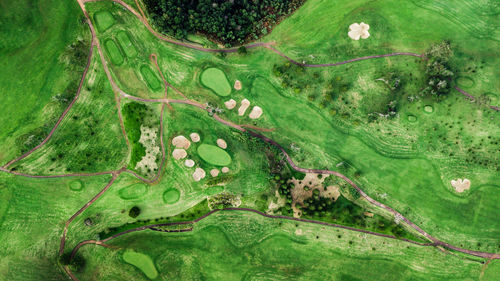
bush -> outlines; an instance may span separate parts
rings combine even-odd
[[[136,206],[135,206],[131,208],[129,212],[129,216],[133,218],[135,218],[139,216],[141,212],[140,208]]]

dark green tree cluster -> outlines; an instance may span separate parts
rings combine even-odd
[[[188,34],[199,33],[205,34],[211,39],[223,43],[228,46],[238,44],[242,44],[247,41],[257,39],[261,36],[266,34],[283,18],[290,14],[299,7],[300,7],[305,0],[143,0],[148,12],[154,23],[162,32],[178,38],[185,38]]]
[[[141,125],[149,127],[156,127],[159,121],[155,121],[155,114],[153,110],[145,104],[139,103],[127,103],[123,106],[122,111],[124,118],[124,125],[125,125],[128,137],[132,145],[132,149],[130,163],[130,168],[135,168],[137,162],[141,161],[142,157],[146,155],[146,151],[144,146],[139,142],[141,135]]]
[[[427,85],[424,92],[434,95],[445,95],[449,93],[454,72],[450,61],[453,55],[453,52],[448,41],[444,41],[442,42],[431,46],[425,53],[425,67],[426,81]]]
[[[129,211],[129,215],[131,218],[135,218],[139,216],[141,212],[141,209],[137,206],[133,206]]]

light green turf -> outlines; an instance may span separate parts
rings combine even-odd
[[[124,261],[128,263],[133,265],[138,268],[150,279],[155,279],[158,275],[158,273],[155,267],[153,262],[150,257],[144,254],[128,250],[127,250],[123,253],[123,257]]]
[[[114,25],[115,21],[112,14],[110,12],[106,11],[100,11],[94,15],[94,17],[97,27],[100,32],[104,32],[105,31]]]
[[[148,189],[148,188],[145,184],[140,183],[136,184],[135,184],[119,189],[119,197],[125,200],[138,199],[140,198],[147,193]]]
[[[174,188],[170,188],[166,190],[165,191],[163,194],[163,201],[167,204],[172,204],[178,202],[180,197],[180,191]]]
[[[208,68],[201,73],[200,82],[206,87],[210,89],[215,93],[220,96],[226,96],[230,95],[231,91],[231,87],[224,72],[217,68]]]
[[[143,65],[145,66],[141,66],[140,71],[141,73],[143,78],[149,87],[153,90],[157,90],[161,88],[160,80],[159,79],[155,73],[153,72],[149,66]]]
[[[83,186],[82,182],[79,180],[74,180],[69,183],[69,188],[74,191],[78,191],[82,190]]]
[[[119,48],[115,42],[116,41],[111,40],[107,40],[105,43],[105,47],[108,54],[113,64],[117,65],[121,65],[123,63],[124,59],[120,49]]]
[[[208,144],[202,144],[198,147],[197,151],[199,156],[205,161],[211,164],[218,166],[226,166],[230,164],[231,162],[231,157],[227,152],[220,148],[216,146]]]
[[[181,233],[164,233],[149,231],[136,232],[108,242],[109,244],[146,254],[154,261],[160,277],[164,279],[195,280],[438,280],[475,280],[480,274],[482,264],[459,258],[428,247],[423,247],[385,238],[365,236],[349,231],[304,223],[267,219],[257,215],[241,212],[222,212],[198,222],[193,232]],[[122,264],[116,251],[112,251],[103,247],[90,247],[82,248],[82,255],[89,260],[89,264],[78,277],[88,280],[97,267],[101,269],[100,278],[124,280],[146,280],[141,275]]]
[[[129,58],[133,58],[137,55],[137,51],[134,45],[131,41],[127,32],[123,31],[117,34],[116,37],[121,47],[121,48],[125,53],[125,55]]]

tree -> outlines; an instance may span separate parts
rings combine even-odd
[[[136,206],[135,206],[131,208],[129,212],[129,216],[133,218],[135,218],[139,216],[141,212],[140,208]]]

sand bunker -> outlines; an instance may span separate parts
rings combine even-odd
[[[459,178],[460,179],[455,180],[451,180],[451,184],[455,189],[457,192],[461,193],[466,190],[470,189],[470,187],[471,183],[469,179],[463,179],[463,180]]]
[[[238,80],[236,80],[234,84],[234,89],[236,90],[240,90],[242,89],[242,85],[240,81]]]
[[[364,23],[364,22],[359,23],[361,24],[355,23],[354,23],[349,26],[349,30],[348,35],[351,39],[355,40],[359,40],[360,38],[365,39],[367,39],[370,35],[368,31],[370,27],[369,26],[369,25]]]
[[[370,217],[370,218],[374,217],[374,214],[370,212],[367,212],[367,211],[363,213],[366,217]]]
[[[229,172],[229,168],[228,167],[224,167],[221,169],[222,173],[228,173]]]
[[[229,99],[231,100],[227,101],[224,103],[227,109],[231,110],[232,109],[236,106],[237,103],[236,102],[234,99]]]
[[[250,114],[249,113],[249,117],[252,119],[256,119],[259,118],[262,114],[263,113],[262,108],[261,108],[258,106],[254,106]]]
[[[177,136],[172,139],[172,145],[173,145],[178,148],[188,149],[190,145],[190,141],[185,137],[181,135]]]
[[[184,164],[185,166],[190,168],[194,166],[195,164],[196,163],[192,160],[190,159],[186,159],[188,160],[185,160]]]
[[[200,168],[196,168],[194,173],[192,174],[193,178],[195,181],[199,181],[204,178],[205,178],[206,174],[204,170]]]
[[[217,144],[220,148],[225,149],[227,148],[227,144],[225,140],[221,139],[217,139],[216,144],[217,142]]]
[[[200,141],[200,137],[198,133],[191,133],[190,136],[191,140],[196,143]]]
[[[185,158],[187,156],[187,152],[183,149],[174,149],[173,153],[172,151],[172,157],[173,155],[174,159],[179,160]]]
[[[219,174],[219,170],[217,169],[213,169],[210,171],[210,175],[213,177],[217,177]]]
[[[241,101],[241,105],[238,110],[238,114],[239,116],[243,116],[250,105],[250,101],[246,99],[244,99]]]

